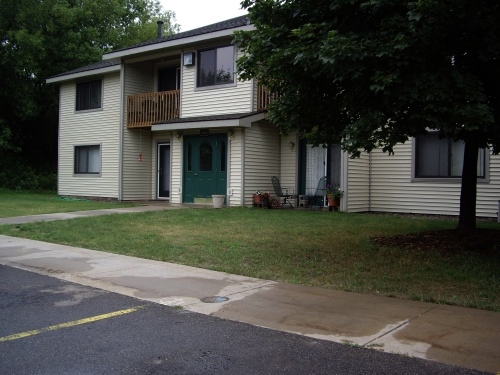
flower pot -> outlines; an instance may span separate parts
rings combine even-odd
[[[213,207],[216,208],[222,208],[224,204],[225,199],[225,195],[212,195]]]
[[[258,194],[254,194],[253,196],[253,200],[255,204],[260,204],[262,201],[262,195]]]
[[[337,198],[332,195],[334,194],[327,194],[328,206],[331,207],[336,207],[340,205],[340,198]]]

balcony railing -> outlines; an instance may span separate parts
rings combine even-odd
[[[173,90],[169,91],[151,93],[147,93],[132,95],[128,96],[127,105],[127,125],[129,128],[144,127],[148,127],[157,122],[164,122],[179,117],[180,99],[180,90]]]
[[[257,110],[266,110],[269,104],[278,96],[276,93],[272,93],[265,88],[265,87],[260,84],[258,85],[257,94]]]

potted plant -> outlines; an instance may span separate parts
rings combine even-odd
[[[336,184],[332,185],[333,184],[330,184],[326,186],[326,194],[328,201],[328,205],[331,207],[335,207],[340,205],[340,198],[342,198],[344,192],[341,190],[340,185]]]
[[[262,198],[263,192],[262,192],[259,190],[253,194],[253,203],[256,204],[261,204],[262,200]]]

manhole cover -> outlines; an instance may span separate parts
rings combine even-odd
[[[223,302],[228,301],[228,297],[218,296],[213,296],[209,297],[205,297],[201,299],[202,302],[207,303],[219,303]]]

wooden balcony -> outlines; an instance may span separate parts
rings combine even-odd
[[[138,94],[128,96],[127,101],[127,128],[151,127],[152,123],[163,122],[179,117],[180,99],[180,90],[173,90],[171,91]]]
[[[265,88],[265,87],[260,84],[258,84],[257,95],[257,109],[258,111],[262,110],[266,110],[269,104],[278,96],[276,93],[272,93]]]

